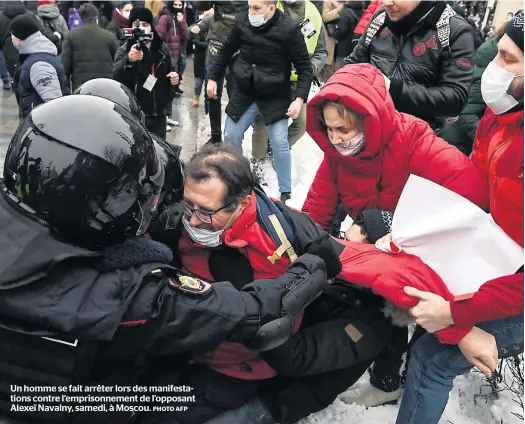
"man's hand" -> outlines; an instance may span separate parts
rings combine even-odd
[[[184,18],[182,13],[178,12],[176,16],[178,21],[180,22],[183,21]]]
[[[142,50],[137,50],[137,49],[135,45],[133,45],[130,50],[128,54],[128,57],[130,61],[135,62],[140,61],[142,60],[144,55]]]
[[[416,319],[416,323],[430,333],[434,333],[454,324],[450,309],[450,303],[446,301],[441,296],[428,292],[424,292],[412,287],[407,286],[403,288],[406,294],[420,299],[419,303],[414,307],[409,309],[408,312]]]
[[[383,74],[383,76],[385,83],[387,91],[389,91],[391,82],[389,78],[387,76]]]
[[[175,72],[171,72],[166,76],[170,78],[170,81],[171,85],[175,85],[179,84],[179,75]]]
[[[216,81],[210,80],[208,80],[207,87],[207,93],[209,98],[213,99],[217,99],[217,85]]]
[[[495,338],[492,334],[488,333],[481,329],[474,326],[469,333],[457,344],[459,348],[467,360],[481,371],[485,376],[490,377],[493,371],[495,371],[498,363],[498,350]]]
[[[287,116],[293,119],[297,118],[300,112],[304,102],[302,98],[297,98],[296,100],[291,103],[289,108],[287,112]]]
[[[190,32],[193,34],[198,35],[201,31],[199,26],[197,25],[195,25],[191,27]]]
[[[309,253],[322,258],[326,265],[328,279],[334,278],[342,271],[342,264],[338,255],[330,241],[331,237],[327,232],[305,246],[304,253]]]

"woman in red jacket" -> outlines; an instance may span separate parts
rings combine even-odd
[[[309,192],[303,208],[324,230],[331,226],[339,202],[354,220],[363,210],[373,208],[393,212],[410,174],[414,174],[439,184],[465,197],[482,208],[487,210],[489,202],[487,182],[483,175],[464,154],[435,135],[427,123],[415,117],[398,112],[394,106],[381,72],[370,64],[347,65],[334,74],[307,106],[307,120],[306,129],[325,154]],[[405,339],[405,347],[401,341],[396,351],[385,356],[384,364],[378,365],[372,376],[372,383],[359,393],[349,396],[354,402],[367,406],[374,406],[397,399],[400,393],[398,376],[408,337],[406,328],[397,328],[396,339]]]
[[[318,94],[308,103],[306,130],[324,152],[324,157],[309,191],[303,208],[324,230],[330,226],[338,204],[342,203],[347,213],[354,219],[364,209],[376,208],[393,212],[410,174],[414,174],[439,184],[463,196],[485,210],[489,207],[488,184],[482,173],[464,154],[435,135],[427,123],[410,115],[398,112],[394,106],[381,72],[370,64],[347,65],[335,73],[326,83]]]

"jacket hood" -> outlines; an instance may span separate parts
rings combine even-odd
[[[8,1],[3,10],[3,13],[8,17],[12,19],[19,15],[23,14],[28,11],[27,10],[26,6],[22,2],[18,1]]]
[[[39,17],[50,19],[57,19],[60,14],[58,7],[56,4],[44,4],[46,5],[38,6],[37,13]]]
[[[48,53],[57,56],[57,50],[56,46],[39,31],[36,33],[30,36],[24,41],[20,47],[20,54],[44,53]]]
[[[394,106],[392,99],[386,87],[381,71],[369,64],[346,65],[337,71],[323,86],[307,105],[307,118],[306,129],[308,133],[325,153],[339,161],[359,163],[362,159],[376,157],[386,145],[392,136],[401,118]],[[337,152],[329,140],[327,131],[318,116],[317,107],[326,100],[342,102],[345,106],[364,118],[365,149],[356,156],[344,156]]]
[[[112,20],[118,25],[123,28],[127,28],[130,27],[130,23],[128,18],[126,18],[120,13],[118,9],[114,9],[112,13]]]

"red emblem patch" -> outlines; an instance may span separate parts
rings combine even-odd
[[[387,28],[386,27],[380,32],[380,36],[383,40],[384,39],[390,35],[391,35],[391,31]]]
[[[426,45],[429,49],[438,50],[437,41],[436,36],[434,35],[427,40]]]
[[[424,54],[426,50],[426,47],[424,43],[423,42],[419,42],[414,46],[413,50],[413,54],[416,56],[420,56]]]
[[[465,59],[461,59],[461,58],[456,61],[456,64],[459,68],[464,70],[468,70],[472,67],[472,63],[469,61]]]

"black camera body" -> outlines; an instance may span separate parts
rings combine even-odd
[[[133,23],[133,28],[123,28],[124,34],[124,39],[128,40],[129,39],[134,39],[137,43],[137,50],[142,50],[145,46],[146,43],[152,41],[154,37],[154,33],[152,32],[146,33],[144,29],[140,28],[140,23],[138,20]]]

